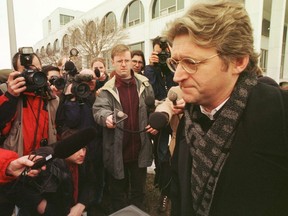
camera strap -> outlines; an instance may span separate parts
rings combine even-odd
[[[32,106],[26,96],[25,99],[27,102],[27,103],[29,106],[35,118],[36,122],[36,126],[34,136],[32,147],[33,151],[34,150],[36,146],[37,136],[39,126],[40,116],[40,112],[42,101],[40,98],[39,103],[37,110],[37,117],[35,114]]]

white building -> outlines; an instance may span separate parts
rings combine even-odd
[[[147,61],[152,50],[152,39],[161,34],[164,28],[166,23],[184,14],[189,7],[195,0],[105,0],[103,3],[84,13],[61,8],[56,9],[52,14],[43,20],[43,39],[34,45],[34,49],[40,54],[49,53],[54,55],[67,52],[72,48],[67,42],[70,36],[67,33],[68,28],[84,20],[94,20],[97,16],[100,20],[104,20],[114,19],[117,26],[123,26],[129,38],[122,42],[128,45],[133,49],[140,49],[144,52]],[[284,80],[288,80],[288,59],[285,54],[288,52],[287,36],[288,37],[287,31],[288,15],[286,19],[287,4],[285,0],[237,0],[245,3],[245,7],[250,15],[251,21],[254,29],[255,47],[256,51],[261,53],[260,65],[264,72],[278,82]],[[82,67],[89,67],[89,54],[82,53]],[[109,59],[108,53],[102,53],[103,56]]]

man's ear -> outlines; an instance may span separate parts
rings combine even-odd
[[[243,71],[244,71],[247,66],[249,62],[249,57],[247,54],[246,56],[239,58],[236,59],[235,62],[234,66],[235,70],[235,72],[239,74]]]

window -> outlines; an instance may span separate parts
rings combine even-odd
[[[114,14],[114,13],[111,12],[107,14],[104,18],[104,29],[106,34],[112,33],[115,30],[116,26],[116,18]]]
[[[144,53],[143,49],[144,51],[144,42],[140,42],[138,43],[129,45],[131,51],[132,50],[142,50]]]
[[[136,1],[134,1],[130,4],[128,6],[125,12],[124,17],[124,28],[136,25],[140,23],[144,22],[144,9],[142,3],[138,0]]]
[[[79,29],[75,29],[72,34],[71,37],[71,43],[73,47],[75,47],[80,44],[81,36],[80,30]]]
[[[260,63],[260,67],[263,71],[265,74],[267,69],[268,53],[268,50],[262,49],[261,49]]]
[[[48,43],[47,47],[46,48],[46,54],[49,56],[53,54],[53,52],[51,44],[52,43]]]
[[[59,41],[57,38],[54,42],[53,48],[54,50],[54,52],[58,52],[60,49],[59,45]]]
[[[60,14],[60,25],[62,25],[62,26],[66,24],[74,19],[74,16],[72,16]]]
[[[67,34],[65,34],[62,40],[62,47],[64,52],[68,52],[69,48],[69,38]]]
[[[92,21],[90,21],[86,27],[86,40],[93,43],[94,42],[96,41],[96,26],[94,22]]]
[[[51,20],[48,20],[48,33],[52,32],[51,31]]]
[[[152,18],[156,18],[157,17],[166,15],[170,13],[172,13],[176,11],[184,8],[184,0],[155,0],[153,6],[152,14]]]
[[[262,35],[268,37],[269,37],[270,23],[268,20],[264,19],[262,21]]]

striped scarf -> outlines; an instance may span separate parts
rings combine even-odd
[[[197,121],[199,115],[192,106],[188,107],[184,112],[185,120],[185,135],[187,143],[190,145],[190,153],[192,157],[191,191],[193,202],[193,208],[196,214],[200,216],[208,216],[212,202],[215,189],[221,171],[229,154],[231,145],[235,132],[235,130],[247,103],[248,95],[250,89],[257,84],[256,76],[254,74],[243,72],[240,76],[229,99],[223,107],[215,121],[209,130],[205,133]]]

